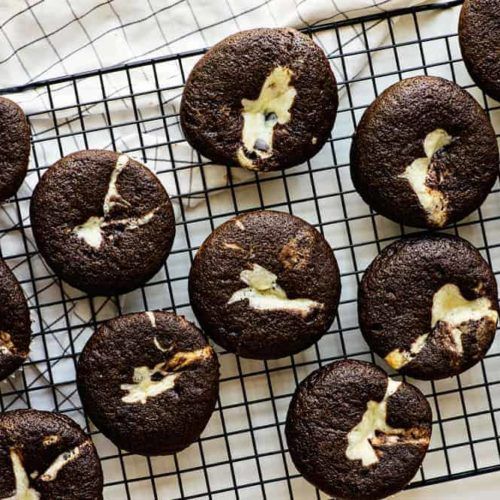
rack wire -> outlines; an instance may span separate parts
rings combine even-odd
[[[341,100],[336,125],[324,149],[308,163],[282,172],[259,174],[209,164],[186,144],[179,127],[178,104],[185,78],[203,50],[0,90],[24,105],[32,128],[32,155],[28,178],[17,196],[3,205],[0,211],[0,253],[21,282],[29,300],[33,322],[32,356],[15,376],[1,385],[0,410],[31,407],[62,412],[73,418],[91,433],[100,455],[105,476],[105,498],[162,499],[326,498],[300,477],[289,458],[283,431],[288,404],[298,382],[319,366],[346,357],[370,360],[388,368],[370,352],[359,331],[356,310],[356,290],[364,269],[384,246],[410,231],[372,212],[360,199],[350,182],[348,156],[351,135],[366,106],[389,84],[415,74],[434,74],[453,80],[471,92],[487,110],[496,130],[500,134],[500,107],[472,84],[461,59],[456,30],[459,0],[312,27],[305,31],[326,50],[339,82]],[[221,223],[237,213],[262,208],[293,212],[316,226],[332,245],[340,265],[343,290],[338,315],[330,331],[315,346],[290,358],[266,362],[242,359],[218,349],[221,366],[221,393],[215,413],[199,441],[177,456],[148,458],[131,455],[116,448],[86,419],[75,387],[75,362],[84,345],[98,324],[116,315],[139,310],[168,309],[194,320],[187,294],[187,276],[195,252],[206,236]],[[29,218],[29,202],[32,189],[46,169],[61,156],[83,148],[108,148],[130,153],[156,171],[176,204],[177,236],[172,253],[163,269],[141,289],[118,298],[91,298],[59,281],[39,256],[33,240]],[[434,414],[432,444],[423,465],[409,488],[500,470],[500,340],[496,341],[484,360],[461,376],[438,382],[413,381],[427,396]],[[480,210],[446,231],[461,235],[477,246],[498,276],[500,269],[500,192],[498,182]],[[439,31],[429,29],[431,17],[437,16]]]

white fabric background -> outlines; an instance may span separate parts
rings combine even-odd
[[[290,26],[298,28],[319,23],[425,3],[425,0],[3,0],[0,5],[0,87],[12,86],[86,70],[208,47],[235,31],[262,26]]]

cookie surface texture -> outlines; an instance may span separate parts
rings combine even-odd
[[[30,316],[27,302],[19,283],[4,261],[0,260],[0,380],[4,379],[16,370],[26,359],[29,353],[31,330]]]
[[[189,278],[189,290],[192,307],[203,329],[213,340],[226,349],[244,357],[263,359],[277,358],[296,353],[310,346],[324,334],[332,322],[337,309],[340,293],[340,281],[338,267],[332,250],[322,235],[313,227],[301,219],[286,213],[270,211],[255,211],[236,217],[219,226],[205,241],[196,255]]]
[[[427,228],[440,228],[462,219],[478,208],[489,193],[498,175],[498,149],[495,133],[485,112],[471,95],[452,82],[437,77],[419,76],[404,80],[388,88],[368,108],[360,121],[351,146],[351,172],[353,183],[364,201],[380,214],[394,221],[405,225]]]
[[[437,235],[424,235],[401,240],[389,245],[372,263],[364,274],[359,290],[359,314],[361,330],[369,346],[393,368],[403,374],[422,379],[438,379],[457,375],[477,363],[484,357],[494,338],[498,316],[497,284],[492,270],[476,249],[468,242],[455,236]]]
[[[187,141],[204,156],[215,162],[230,165],[238,165],[251,170],[265,171],[282,169],[302,163],[316,154],[327,140],[335,119],[338,102],[336,82],[328,60],[321,48],[305,35],[291,28],[279,29],[254,29],[231,35],[216,45],[196,64],[187,81],[180,109],[181,123]]]
[[[424,457],[430,441],[432,417],[430,407],[422,393],[412,385],[390,379],[385,372],[373,364],[355,360],[344,360],[327,365],[313,372],[297,388],[288,411],[285,431],[290,454],[297,469],[312,484],[334,498],[362,500],[374,500],[391,495],[404,488],[417,472]]]
[[[16,193],[23,181],[26,175],[28,166],[30,149],[30,129],[25,115],[21,108],[14,102],[4,97],[0,97],[0,203]]]
[[[0,414],[0,498],[31,500],[102,500],[103,479],[100,463],[93,442],[74,421],[64,415],[50,412],[34,410],[16,410]]]
[[[500,3],[496,0],[465,0],[461,12],[459,24],[459,40],[463,58],[469,72],[477,85],[495,100],[500,101]]]

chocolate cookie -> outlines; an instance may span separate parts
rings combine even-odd
[[[500,3],[496,0],[465,0],[461,12],[459,24],[459,38],[463,59],[470,74],[479,87],[496,100],[500,102]]]
[[[219,366],[216,354],[206,341],[201,331],[182,317],[170,313],[158,311],[125,315],[111,320],[101,326],[86,345],[80,358],[77,370],[77,382],[84,409],[98,428],[119,447],[134,453],[145,455],[162,455],[175,453],[185,448],[197,439],[205,427],[214,409],[218,395]]]
[[[479,207],[490,191],[498,175],[498,149],[495,133],[486,114],[479,105],[469,94],[453,83],[438,77],[420,76],[404,80],[388,88],[369,107],[359,123],[351,148],[351,173],[354,185],[364,200],[379,213],[399,223],[418,227],[439,228],[460,220]]]
[[[161,267],[170,252],[175,233],[175,223],[171,202],[160,181],[148,168],[125,155],[103,150],[90,150],[73,153],[60,160],[45,173],[34,192],[31,204],[31,219],[35,238],[40,252],[56,274],[71,285],[92,294],[105,295],[124,293],[138,287],[152,277]]]
[[[498,314],[497,287],[493,272],[475,248],[467,242],[458,237],[442,235],[425,235],[398,241],[387,247],[372,263],[364,274],[359,291],[359,314],[361,330],[367,342],[376,353],[385,359],[390,366],[403,374],[422,379],[436,379],[453,376],[469,368],[483,358],[494,338]]]
[[[30,147],[30,130],[25,114],[17,104],[10,100],[0,96],[0,202],[12,196],[16,193],[26,176],[29,159]]]
[[[2,380],[15,371],[26,359],[29,353],[29,348],[31,332],[31,326],[28,306],[22,290],[17,280],[5,263],[0,260],[0,380]]]
[[[58,499],[71,500],[102,500],[103,479],[99,459],[92,441],[72,419],[60,414],[35,410],[16,410],[0,414],[0,498],[32,500],[54,500]]]
[[[255,29],[241,32],[228,37],[213,47],[194,67],[185,86],[180,112],[181,124],[188,142],[202,154],[215,162],[230,165],[237,164],[248,169],[263,171],[276,170],[300,164],[315,155],[325,143],[334,124],[338,103],[336,82],[325,54],[309,37],[291,28],[278,29]]]
[[[192,307],[204,331],[225,349],[245,357],[260,359],[278,358],[296,353],[310,346],[324,334],[334,319],[340,295],[340,280],[336,260],[330,246],[319,232],[303,220],[286,213],[270,211],[256,211],[233,218],[216,229],[203,244],[196,255],[189,278],[189,290]]]
[[[301,383],[295,393],[289,408],[285,430],[290,454],[298,471],[315,486],[335,498],[363,500],[374,500],[391,495],[402,489],[414,477],[426,453],[431,435],[432,416],[430,407],[422,393],[412,385],[390,379],[383,370],[372,364],[354,360],[346,360],[333,363],[316,370]]]

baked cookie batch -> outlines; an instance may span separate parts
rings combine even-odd
[[[101,325],[84,348],[77,367],[77,385],[85,411],[102,433],[122,449],[145,455],[165,455],[180,451],[199,438],[215,407],[219,390],[219,362],[204,333],[226,350],[247,358],[270,359],[293,355],[311,346],[328,330],[336,314],[340,296],[340,273],[331,246],[313,226],[291,214],[264,210],[237,215],[214,230],[198,250],[189,275],[189,299],[202,330],[180,316],[159,310],[120,316]],[[183,94],[180,117],[186,140],[211,161],[258,171],[285,169],[308,160],[324,146],[334,123],[338,102],[336,82],[324,52],[308,37],[292,29],[256,29],[232,35],[208,51],[191,72]],[[364,200],[379,213],[399,223],[427,229],[440,229],[465,217],[481,205],[498,177],[498,148],[494,130],[480,105],[456,84],[438,77],[418,76],[398,82],[382,93],[364,113],[351,144],[351,171],[353,183]],[[388,245],[366,270],[359,288],[359,322],[366,343],[397,373],[428,381],[457,375],[483,359],[494,338],[499,313],[497,285],[491,268],[471,244],[456,236],[425,232]],[[31,203],[31,222],[38,249],[55,274],[73,286],[93,295],[115,295],[135,289],[157,273],[170,252],[175,234],[175,221],[170,198],[155,174],[126,154],[92,150],[69,154],[47,170],[34,191]],[[298,387],[289,408],[285,433],[293,462],[306,479],[332,497],[348,499],[381,498],[401,490],[417,472],[430,443],[433,412],[422,393],[411,384],[394,380],[374,364],[346,359],[326,365],[309,375]],[[18,410],[0,414],[0,498],[102,498],[102,472],[93,443],[73,421],[62,415],[34,410]],[[500,15],[495,1],[465,1],[460,20],[460,41],[465,62],[475,82],[494,98],[499,99],[500,52],[494,51],[500,34]],[[17,281],[5,264],[0,261],[0,380],[12,374],[28,356],[31,330],[27,302]],[[29,152],[29,126],[19,106],[0,97],[0,201],[13,196],[26,175]]]

